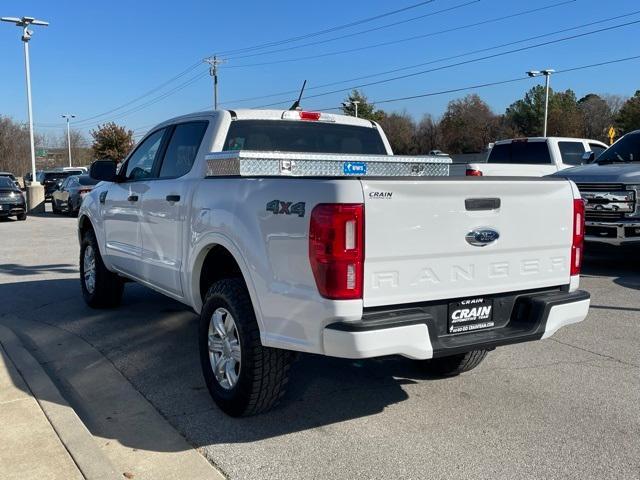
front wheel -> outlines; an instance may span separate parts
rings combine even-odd
[[[433,375],[445,377],[456,376],[460,374],[471,370],[478,366],[484,359],[489,351],[485,350],[476,350],[460,354],[420,361],[422,368],[428,373]]]
[[[124,284],[123,280],[116,274],[109,271],[105,266],[101,257],[95,234],[91,231],[87,231],[82,238],[80,253],[80,277],[83,296],[86,303],[93,308],[110,308],[119,305],[123,294]]]
[[[25,221],[27,218],[27,216],[26,212],[17,215],[17,220],[20,221]]]
[[[227,414],[235,417],[252,415],[264,412],[275,406],[284,394],[293,354],[289,351],[265,347],[261,344],[259,330],[246,286],[241,279],[234,278],[216,281],[207,292],[201,314],[199,328],[199,347],[201,364],[204,378],[209,391],[216,404]]]

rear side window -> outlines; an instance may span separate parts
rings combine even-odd
[[[159,178],[172,178],[179,177],[188,173],[191,169],[208,124],[205,120],[201,122],[191,122],[177,125],[172,135],[167,148],[161,168]]]
[[[562,141],[558,141],[558,145],[561,155],[562,161],[564,164],[575,165],[580,165],[582,162],[582,157],[585,152],[584,146],[582,142]]]
[[[80,185],[85,186],[90,186],[99,183],[99,181],[94,179],[88,175],[83,175],[78,177],[79,183]]]
[[[589,146],[590,150],[595,153],[594,154],[594,158],[598,158],[603,151],[607,149],[601,145],[598,144],[594,144],[590,143]]]
[[[224,147],[224,151],[235,150],[269,150],[287,152],[364,154],[387,154],[380,135],[375,128],[330,123],[299,121],[271,120],[236,120],[231,123]]]
[[[527,164],[551,164],[551,160],[548,148],[546,142],[531,142],[518,141],[509,143],[494,145],[488,157],[487,163]]]

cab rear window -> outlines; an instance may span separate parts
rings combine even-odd
[[[231,123],[223,150],[253,150],[291,152],[363,154],[387,154],[380,135],[376,128],[317,122],[277,120],[236,120]]]
[[[499,144],[493,146],[486,163],[521,164],[551,164],[551,157],[546,142],[512,142],[511,143]]]

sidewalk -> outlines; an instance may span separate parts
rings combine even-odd
[[[56,479],[83,479],[82,475],[26,384],[23,378],[5,352],[4,348],[0,345],[0,446],[0,476],[3,480]]]

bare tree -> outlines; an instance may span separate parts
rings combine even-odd
[[[439,125],[442,139],[443,150],[450,154],[469,153],[475,153],[483,151],[487,144],[495,139],[496,123],[496,116],[485,102],[477,94],[472,94],[460,99],[450,101]]]
[[[71,148],[72,161],[74,165],[81,166],[90,163],[91,157],[91,147],[86,136],[79,130],[75,129],[71,129],[69,133]],[[66,130],[59,136],[59,143],[60,147],[68,151],[68,146]]]
[[[0,171],[8,171],[19,176],[23,175],[30,169],[30,147],[28,126],[15,122],[11,118],[0,116]]]
[[[425,114],[422,119],[417,125],[414,139],[416,154],[426,154],[432,150],[440,149],[439,144],[439,137],[438,124],[430,114]]]
[[[613,117],[608,103],[601,97],[595,94],[589,94],[578,101],[578,105],[583,117],[583,137],[588,138],[606,141],[608,127],[612,125]]]
[[[615,94],[603,94],[601,96],[608,105],[611,112],[612,116],[616,116],[629,97],[624,96]]]
[[[401,155],[414,154],[416,151],[416,146],[414,142],[416,129],[415,122],[407,112],[385,114],[380,123],[385,132],[395,154]]]

